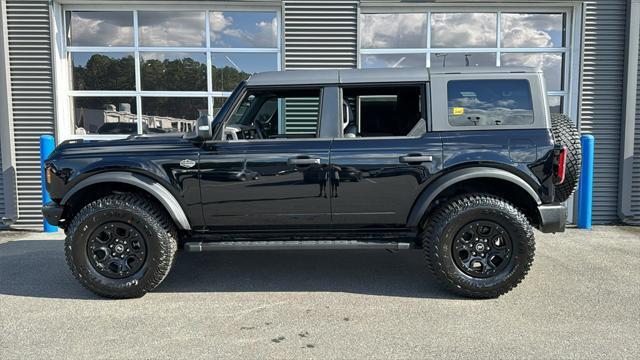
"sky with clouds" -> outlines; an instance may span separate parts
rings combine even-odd
[[[205,24],[205,11],[138,11],[139,32],[140,46],[169,47],[206,47]],[[210,26],[212,47],[252,47],[273,48],[277,47],[277,17],[275,12],[210,12]],[[117,11],[93,12],[80,11],[70,13],[70,44],[77,46],[133,46],[133,12]]]

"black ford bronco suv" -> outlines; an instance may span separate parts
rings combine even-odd
[[[200,117],[192,134],[133,135],[125,139],[104,141],[72,140],[61,143],[45,164],[46,185],[53,201],[43,207],[44,218],[66,230],[65,252],[69,268],[82,285],[99,295],[115,298],[139,297],[158,286],[169,273],[179,248],[187,251],[298,249],[421,249],[435,278],[446,288],[465,297],[494,298],[514,288],[528,273],[535,251],[533,227],[543,232],[563,232],[567,218],[564,203],[575,190],[580,164],[580,143],[572,122],[563,115],[550,114],[542,73],[528,68],[446,68],[441,70],[405,69],[331,70],[258,73],[239,85],[212,120]]]

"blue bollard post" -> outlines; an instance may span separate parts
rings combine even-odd
[[[578,189],[578,222],[577,224],[579,229],[592,229],[592,203],[594,166],[595,144],[595,138],[591,135],[584,135],[581,137],[582,155],[582,169]]]
[[[42,135],[40,138],[40,149],[41,171],[41,179],[42,199],[43,205],[51,201],[49,194],[46,189],[46,182],[44,164],[45,160],[48,158],[55,148],[55,141],[53,136],[49,135]],[[58,231],[57,227],[50,224],[45,220],[43,220],[43,231],[49,233]]]

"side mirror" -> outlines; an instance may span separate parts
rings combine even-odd
[[[209,116],[203,113],[196,121],[196,126],[194,131],[186,136],[189,140],[198,141],[204,141],[208,140],[212,138],[212,125]]]
[[[211,122],[209,116],[205,115],[198,117],[197,124],[197,130],[196,128],[197,137],[201,139],[206,140],[210,139],[212,137],[212,133]]]

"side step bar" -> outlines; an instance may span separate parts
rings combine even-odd
[[[214,251],[258,250],[340,250],[363,249],[394,250],[403,250],[411,248],[411,244],[406,242],[388,242],[366,241],[344,240],[324,241],[236,241],[214,242],[188,242],[184,244],[185,251],[191,252]]]

